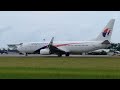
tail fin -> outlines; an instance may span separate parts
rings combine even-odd
[[[108,23],[103,30],[98,36],[95,40],[98,41],[103,41],[107,40],[110,41],[111,39],[111,37],[112,33],[115,20],[116,19],[111,19]]]

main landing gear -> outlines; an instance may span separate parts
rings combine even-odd
[[[62,57],[62,54],[60,53],[56,55],[58,55],[58,57]],[[66,53],[65,56],[68,57],[69,57],[70,53]]]
[[[60,53],[59,52],[58,57],[62,57],[62,54]]]
[[[69,57],[70,54],[68,53],[64,54],[67,56],[65,57]]]

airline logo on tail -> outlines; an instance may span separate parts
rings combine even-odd
[[[107,28],[107,29],[104,30],[102,34],[104,38],[105,37],[108,36],[111,32],[111,30]]]

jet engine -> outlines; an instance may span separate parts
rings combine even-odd
[[[42,49],[41,51],[40,49],[40,54],[43,55],[49,55],[50,54],[50,50],[48,49]]]

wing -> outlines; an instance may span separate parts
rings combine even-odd
[[[67,52],[65,50],[57,47],[53,45],[50,45],[49,48],[51,54],[55,54],[53,53],[59,54],[57,53],[65,54]]]
[[[43,49],[47,48],[47,46],[43,46],[45,47],[40,48],[33,52],[33,54],[40,54],[40,50]]]
[[[49,49],[51,54],[55,54],[53,53],[60,54],[58,53],[65,54],[67,52],[69,52],[63,47],[58,47],[54,45],[53,44],[54,37],[53,36],[48,46]]]

